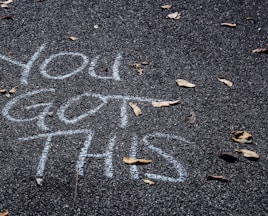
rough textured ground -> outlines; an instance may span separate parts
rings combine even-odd
[[[16,0],[6,9],[1,8],[0,16],[10,16],[14,19],[0,19],[0,75],[0,89],[18,86],[17,92],[8,97],[1,95],[0,168],[0,212],[8,208],[11,215],[189,215],[267,215],[268,197],[267,99],[267,67],[268,63],[267,54],[251,53],[253,49],[266,47],[268,28],[267,21],[268,1],[172,1],[151,1],[98,0],[88,1],[52,0],[36,1]],[[58,113],[61,108],[69,99],[82,94],[122,95],[110,97],[107,104],[93,114],[73,123],[64,122]],[[43,187],[36,184],[38,164],[48,137],[39,135],[76,130],[91,130],[91,143],[85,156],[84,173],[77,178],[76,165],[88,134],[61,135],[52,137],[43,175]],[[143,114],[137,118],[126,105],[127,120],[125,115],[120,115],[123,96],[168,100],[180,99],[182,103],[166,108],[153,108],[149,102],[129,99],[140,107]],[[64,113],[67,120],[73,119],[99,106],[102,102],[100,98],[87,95],[72,103]],[[239,159],[234,163],[229,163],[217,157],[221,151],[233,152],[235,148],[246,148],[259,153],[261,157],[257,162],[249,160],[236,153]],[[244,145],[233,143],[230,138],[232,130],[245,130],[253,134],[254,144]],[[122,57],[118,69],[120,79],[105,79],[88,74],[93,65],[93,60],[100,55],[95,68],[96,74],[102,76],[111,76],[115,59],[120,53]],[[137,158],[152,159],[152,164],[132,167],[122,163],[122,157],[135,155],[135,144]],[[27,80],[21,64],[26,64],[44,43],[44,48],[29,68]],[[143,66],[144,72],[141,76],[129,65],[147,60],[150,64]],[[180,78],[195,83],[196,87],[192,89],[177,86],[175,80]],[[224,182],[207,180],[207,175],[223,175],[230,181]],[[231,89],[216,79],[219,74],[234,83]],[[82,55],[89,60],[78,74],[68,77],[62,77],[80,68],[83,62]],[[168,14],[176,11],[181,12],[180,20],[170,20],[165,18]],[[149,176],[157,184],[149,186],[140,179],[147,177],[149,172],[155,176]],[[114,138],[113,154],[101,155]],[[196,114],[196,122],[192,124],[186,121],[191,111]],[[237,23],[236,29],[220,26],[221,22]],[[30,92],[37,93],[16,102],[16,98]],[[174,7],[163,11],[160,6],[169,2]],[[43,112],[43,125],[36,119]],[[40,137],[30,140],[20,139],[38,135]],[[19,122],[14,120],[36,118],[29,121]],[[18,62],[8,62],[3,55]],[[78,37],[76,41],[68,40],[70,36]]]

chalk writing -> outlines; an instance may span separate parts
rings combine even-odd
[[[89,60],[87,56],[81,53],[77,52],[58,52],[60,53],[50,55],[48,58],[43,61],[39,68],[42,76],[48,79],[57,80],[62,80],[66,79],[83,71],[89,64]],[[67,57],[65,56],[74,57],[79,57],[83,60],[81,66],[70,72],[67,72],[63,75],[53,75],[49,74],[47,68],[50,63],[55,61],[62,57]],[[10,57],[0,54],[0,59],[4,60],[14,65],[22,67],[22,69],[20,81],[22,85],[28,85],[28,78],[33,65],[39,57],[42,51],[46,48],[46,44],[42,44],[32,56],[26,64],[16,60]],[[108,79],[112,79],[116,81],[120,81],[119,67],[123,58],[121,53],[118,53],[115,59],[114,63],[112,67],[112,76],[105,76],[97,75],[95,69],[97,65],[100,55],[93,58],[90,64],[89,70],[88,74],[92,77],[99,79],[107,80]]]
[[[55,89],[42,89],[40,90],[34,91],[26,93],[18,96],[9,101],[4,107],[2,111],[3,116],[5,116],[8,120],[16,122],[26,122],[37,121],[37,125],[40,129],[44,130],[48,130],[49,129],[46,125],[45,122],[45,118],[49,110],[52,106],[52,104],[51,102],[47,103],[41,103],[25,107],[27,110],[39,107],[44,107],[42,111],[37,115],[31,118],[17,118],[13,116],[10,114],[10,110],[20,103],[23,99],[27,99],[32,96],[39,94],[42,94],[48,92],[55,92]]]
[[[128,101],[149,102],[156,101],[160,99],[156,99],[141,97],[130,96],[116,95],[106,95],[90,93],[85,93],[80,95],[79,95],[69,99],[66,103],[61,106],[58,112],[59,119],[67,124],[73,124],[89,116],[94,114],[100,110],[104,105],[107,105],[109,99],[110,100],[121,100],[122,102],[121,107],[120,118],[121,120],[120,127],[124,128],[126,127],[128,122],[127,107],[127,103]],[[83,98],[84,97],[92,97],[100,99],[103,102],[95,108],[86,112],[86,113],[79,115],[81,116],[74,117],[71,119],[66,118],[65,115],[66,110],[73,104],[74,104]]]
[[[44,49],[45,47],[45,43],[38,48],[38,49],[26,64],[23,63],[6,56],[0,54],[0,59],[2,59],[15,65],[19,66],[23,68],[20,81],[21,81],[21,84],[26,85],[28,84],[28,77],[31,69],[34,63],[38,58],[40,54]]]
[[[51,79],[55,79],[62,80],[72,76],[84,70],[87,65],[89,61],[87,56],[83,55],[82,53],[66,52],[60,52],[62,53],[54,54],[52,55],[41,64],[40,69],[40,73],[46,78]],[[83,62],[81,66],[75,70],[71,72],[64,75],[53,76],[48,73],[46,69],[48,64],[53,60],[55,61],[56,57],[57,58],[61,56],[70,56],[74,57],[78,56],[82,58],[83,60]]]
[[[127,101],[150,102],[158,100],[156,99],[148,98],[131,96],[113,95],[106,95],[90,93],[85,93],[71,98],[65,103],[60,107],[57,113],[60,120],[67,124],[74,124],[84,119],[89,116],[94,114],[101,110],[103,106],[107,105],[108,100],[121,100],[122,102],[120,111],[120,127],[125,128],[128,122],[127,107]],[[18,122],[26,122],[37,121],[37,125],[40,129],[45,130],[49,129],[45,124],[45,118],[53,104],[52,102],[46,103],[40,103],[33,105],[27,106],[26,109],[31,109],[39,107],[44,107],[42,111],[38,115],[31,118],[27,118],[23,119],[18,117],[14,117],[10,114],[10,110],[16,106],[19,106],[21,101],[24,99],[30,99],[30,97],[35,95],[42,94],[46,92],[55,92],[55,89],[42,89],[40,90],[34,91],[23,94],[16,97],[7,103],[3,109],[2,113],[8,120]],[[79,115],[79,116],[68,119],[65,115],[66,110],[84,97],[90,97],[100,99],[102,102],[98,106],[93,109],[89,110],[83,114]]]
[[[45,172],[47,162],[50,150],[53,146],[54,138],[64,136],[64,137],[78,135],[85,138],[82,146],[79,152],[75,165],[78,175],[83,176],[89,168],[85,168],[87,159],[91,158],[103,160],[103,175],[107,178],[114,178],[114,173],[113,160],[115,147],[120,140],[120,134],[112,132],[108,138],[104,152],[98,153],[92,153],[91,150],[93,144],[93,140],[98,140],[98,137],[94,137],[95,133],[94,128],[88,129],[59,130],[52,133],[46,122],[46,118],[53,107],[55,101],[45,101],[33,104],[33,98],[39,98],[45,94],[55,94],[56,89],[52,88],[43,89],[32,91],[19,95],[11,99],[2,109],[2,114],[8,121],[25,123],[26,122],[34,123],[43,132],[37,135],[19,138],[22,142],[39,139],[44,140],[44,144],[36,171],[36,177],[43,177]],[[86,92],[81,94],[73,96],[60,105],[56,111],[59,121],[63,122],[67,125],[74,124],[85,120],[90,116],[103,112],[105,107],[107,110],[109,102],[118,103],[120,115],[118,115],[119,127],[125,129],[128,125],[128,113],[129,109],[128,102],[150,103],[154,101],[164,101],[161,99],[157,99],[137,96],[123,95],[106,95],[93,92]],[[42,62],[39,67],[40,73],[44,78],[54,80],[64,80],[84,71],[89,64],[88,73],[89,76],[97,79],[121,81],[119,69],[123,58],[121,53],[117,54],[113,63],[110,76],[104,75],[96,71],[101,55],[92,58],[91,63],[87,56],[79,52],[61,52],[51,55]],[[147,134],[140,139],[134,132],[129,138],[130,147],[128,156],[139,159],[138,150],[142,144],[142,149],[146,149],[156,154],[172,166],[174,173],[177,177],[143,171],[141,174],[140,168],[136,165],[129,166],[129,171],[131,179],[138,179],[141,177],[146,177],[150,179],[175,183],[184,182],[187,176],[186,168],[173,156],[156,145],[156,141],[179,143],[181,145],[194,145],[181,136],[161,133],[155,133]],[[32,67],[46,47],[46,44],[42,44],[30,58],[28,62],[24,63],[7,56],[0,54],[0,59],[22,68],[20,80],[21,84],[28,85],[28,81]],[[57,71],[52,71],[53,63],[58,61],[62,63],[62,59],[67,57],[75,59],[80,58],[81,64],[70,71],[64,71],[57,75]],[[68,117],[66,113],[79,104],[84,98],[91,99],[85,112],[77,116]],[[31,111],[26,115],[21,112],[26,111]]]
[[[113,151],[116,144],[117,135],[113,134],[109,139],[108,144],[104,153],[94,153],[96,154],[89,153],[93,138],[94,134],[93,130],[89,129],[77,129],[79,130],[57,131],[58,132],[45,133],[34,136],[19,138],[20,141],[26,141],[45,138],[46,139],[42,153],[39,162],[37,169],[36,176],[43,177],[47,159],[48,157],[49,151],[52,145],[52,138],[59,136],[70,136],[78,134],[85,135],[86,137],[84,144],[80,151],[76,165],[76,170],[78,171],[78,175],[83,176],[85,171],[84,170],[85,164],[87,158],[95,158],[104,160],[104,176],[108,178],[113,178]],[[156,147],[147,139],[152,138],[155,140],[159,138],[170,139],[181,142],[194,145],[182,137],[178,136],[160,133],[155,133],[144,136],[141,140],[145,145],[145,146],[164,158],[167,162],[171,164],[179,177],[175,178],[170,177],[152,173],[146,173],[142,174],[142,175],[155,180],[170,182],[176,183],[185,181],[187,174],[185,169],[182,164],[178,162],[175,158],[158,147]],[[135,158],[137,157],[138,139],[137,135],[133,133],[130,152],[130,156]],[[130,174],[132,179],[138,179],[140,175],[138,168],[135,164],[130,167]]]

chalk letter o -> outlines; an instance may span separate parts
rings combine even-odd
[[[60,53],[52,55],[41,64],[40,69],[40,73],[46,78],[51,79],[62,80],[66,78],[68,78],[82,71],[87,65],[89,61],[88,57],[82,54],[83,53],[65,52],[60,52]],[[48,73],[46,69],[47,65],[54,59],[61,56],[68,56],[66,55],[70,56],[74,56],[73,57],[77,56],[82,58],[83,60],[83,62],[81,66],[72,72],[64,75],[53,76],[49,74]]]
[[[66,124],[72,124],[76,123],[81,120],[89,116],[94,114],[100,110],[106,103],[107,105],[107,97],[101,95],[86,93],[70,98],[65,104],[62,105],[58,111],[58,115],[60,120],[64,122]],[[93,97],[98,98],[103,102],[95,108],[90,110],[76,117],[70,119],[66,118],[65,113],[68,108],[73,104],[74,104],[79,101],[82,97]]]

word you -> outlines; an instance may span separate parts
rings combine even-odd
[[[56,54],[52,54],[46,59],[41,64],[39,68],[42,76],[48,79],[59,80],[63,80],[70,77],[75,75],[81,72],[88,66],[89,62],[89,58],[85,55],[81,53],[77,52],[67,52],[63,51]],[[59,60],[57,59],[64,57],[68,57],[66,56],[75,58],[79,57],[82,61],[81,65],[77,68],[70,72],[67,72],[63,75],[50,75],[47,69],[49,64],[54,61]],[[29,75],[34,63],[36,62],[40,55],[42,51],[46,48],[46,44],[42,44],[37,50],[31,57],[27,64],[4,55],[0,54],[0,59],[1,59],[17,66],[20,66],[22,69],[20,81],[22,85],[28,85],[28,79]],[[121,62],[123,58],[121,53],[118,53],[114,61],[112,68],[112,76],[102,76],[97,74],[95,70],[99,59],[100,55],[93,58],[88,69],[89,76],[100,79],[105,79],[103,80],[112,79],[118,81],[120,81],[119,69]],[[75,61],[77,62],[77,58]]]
[[[91,158],[102,159],[104,160],[103,171],[104,169],[104,176],[108,178],[113,178],[114,174],[113,163],[113,151],[116,144],[117,138],[117,133],[113,134],[109,139],[105,152],[101,153],[90,153],[90,147],[93,145],[92,140],[94,136],[94,131],[90,129],[78,129],[80,130],[59,131],[40,134],[35,136],[23,137],[18,140],[25,141],[40,139],[45,139],[45,143],[39,162],[37,169],[36,176],[39,177],[43,177],[46,164],[48,157],[49,151],[52,146],[52,141],[54,137],[65,136],[70,136],[78,134],[85,136],[85,140],[83,145],[80,151],[76,165],[76,170],[78,171],[78,175],[83,176],[85,172],[84,168],[87,158]],[[183,138],[183,137],[172,135],[160,133],[152,133],[144,136],[141,140],[144,146],[160,156],[173,167],[175,173],[178,177],[176,178],[157,174],[153,173],[144,173],[142,174],[148,178],[163,181],[176,183],[177,182],[184,182],[188,174],[182,164],[169,154],[165,152],[160,148],[153,145],[151,140],[164,139],[170,140],[174,140],[183,144],[184,143],[192,145],[193,144]],[[129,154],[130,157],[137,158],[138,143],[138,136],[135,134],[133,134],[131,140],[131,146]],[[140,179],[140,173],[137,165],[130,165],[129,168],[130,175],[132,179]]]

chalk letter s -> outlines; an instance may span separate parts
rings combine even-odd
[[[186,170],[184,168],[176,159],[167,153],[162,150],[163,149],[158,148],[151,144],[150,143],[148,140],[148,138],[159,138],[174,139],[180,141],[187,142],[185,143],[190,143],[182,137],[178,136],[171,135],[167,134],[158,133],[155,133],[147,135],[143,138],[143,141],[148,148],[157,153],[170,163],[171,163],[173,167],[177,172],[179,176],[179,178],[174,178],[166,176],[155,174],[149,173],[145,173],[145,176],[151,179],[166,181],[175,183],[178,182],[184,182],[187,176]]]

